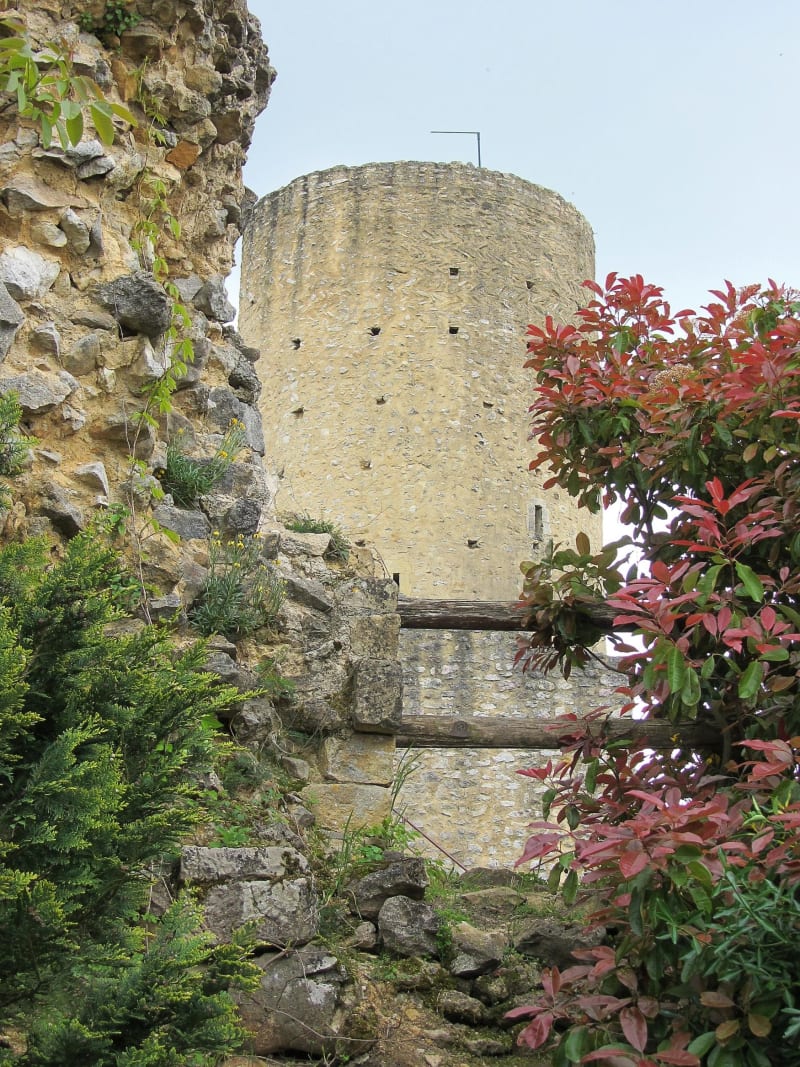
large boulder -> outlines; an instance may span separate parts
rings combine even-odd
[[[440,921],[433,908],[419,900],[413,900],[404,896],[396,896],[388,899],[382,907],[378,916],[378,927],[385,949],[390,952],[400,956],[435,956],[438,952],[438,935],[440,927]]]

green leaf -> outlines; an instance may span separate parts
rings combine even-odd
[[[107,110],[100,105],[96,104],[90,104],[90,112],[94,126],[102,142],[106,145],[112,145],[114,141],[114,128],[113,123]]]
[[[686,672],[686,666],[684,657],[682,653],[676,645],[671,645],[668,650],[666,660],[668,684],[672,693],[679,693],[682,689],[685,680]]]
[[[76,114],[66,119],[66,129],[69,140],[72,145],[78,145],[82,138],[84,126],[83,115],[79,109]]]
[[[709,1031],[695,1038],[688,1046],[687,1051],[697,1056],[702,1056],[708,1053],[716,1044],[716,1035],[714,1031]]]
[[[688,707],[695,707],[699,702],[701,693],[700,684],[697,673],[691,668],[686,668],[686,676],[681,691],[681,702]]]
[[[737,575],[750,599],[760,603],[764,598],[764,588],[760,580],[753,570],[745,564],[737,561],[735,567]]]
[[[746,700],[752,699],[758,692],[762,681],[763,673],[762,663],[758,660],[754,660],[748,666],[739,679],[738,688],[738,694],[741,699]]]
[[[580,1063],[582,1058],[590,1048],[590,1035],[587,1026],[580,1026],[571,1030],[567,1036],[563,1046],[566,1055],[571,1063]]]
[[[578,886],[578,876],[576,870],[569,870],[563,886],[563,897],[566,904],[573,904],[577,896]]]

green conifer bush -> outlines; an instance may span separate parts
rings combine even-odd
[[[239,694],[203,671],[204,646],[178,651],[156,627],[120,627],[120,561],[93,531],[72,539],[61,561],[50,565],[44,543],[33,540],[0,548],[0,980],[0,1028],[26,1036],[27,1052],[0,1051],[0,1062],[41,1067],[156,1067],[211,1064],[240,1043],[241,1034],[227,985],[253,980],[244,945],[210,945],[192,901],[180,897],[161,919],[145,916],[153,866],[170,858],[202,812],[193,800],[200,774],[212,767],[215,712],[229,707]]]

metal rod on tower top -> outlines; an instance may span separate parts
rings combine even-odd
[[[478,167],[482,167],[481,158],[481,135],[479,131],[465,130],[432,130],[431,134],[465,134],[477,136],[477,157]]]

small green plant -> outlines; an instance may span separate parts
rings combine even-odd
[[[270,627],[275,623],[286,593],[285,583],[272,566],[264,561],[261,554],[262,546],[259,534],[222,541],[216,530],[210,543],[208,574],[197,603],[189,615],[192,623],[203,636],[218,633],[230,638],[246,636],[263,627]]]
[[[107,46],[111,43],[111,38],[120,38],[125,31],[134,27],[141,22],[141,15],[130,7],[124,0],[107,0],[104,10],[99,16],[95,16],[91,11],[84,11],[77,19],[78,26],[83,30],[94,34],[101,42]]]
[[[180,435],[170,441],[167,446],[165,467],[156,473],[165,492],[172,495],[174,503],[180,507],[191,507],[197,502],[198,498],[214,489],[223,479],[246,442],[246,432],[243,422],[234,418],[230,423],[223,439],[212,457],[207,460],[198,460],[186,455]]]
[[[294,699],[296,688],[294,681],[283,676],[276,658],[272,657],[266,657],[258,664],[257,671],[260,688],[264,690],[266,696],[273,702],[290,702]]]
[[[135,127],[136,119],[124,105],[108,102],[100,87],[89,77],[74,72],[70,55],[61,44],[50,42],[42,49],[35,50],[22,23],[13,19],[1,19],[0,26],[9,35],[0,38],[0,94],[9,94],[14,97],[18,114],[33,121],[39,127],[44,148],[49,148],[55,135],[64,149],[78,144],[83,136],[85,122],[87,118],[104,144],[112,145],[115,137],[114,118],[119,118]]]
[[[286,523],[286,527],[293,532],[330,534],[331,539],[330,544],[325,553],[325,558],[345,563],[349,558],[350,546],[343,533],[337,525],[327,520],[315,519],[307,515],[297,515],[289,519]]]
[[[468,917],[464,912],[454,907],[436,908],[436,912],[439,923],[436,938],[439,955],[443,961],[447,961],[453,956],[453,925],[466,921]]]
[[[12,477],[19,473],[29,449],[37,443],[35,438],[23,436],[19,431],[19,424],[22,413],[16,394],[10,393],[5,395],[0,395],[0,476]],[[5,509],[9,502],[8,490],[0,483],[0,510]]]

